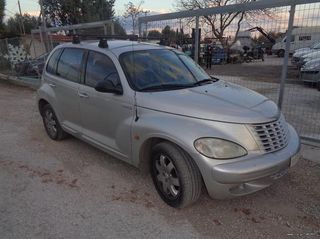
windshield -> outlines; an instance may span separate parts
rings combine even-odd
[[[197,64],[188,56],[183,54],[178,54],[179,57],[186,66],[191,72],[193,74],[197,81],[199,81],[210,78],[206,72],[204,71],[202,67]]]
[[[210,78],[205,71],[188,57],[182,54],[177,53],[172,50],[164,49],[157,50],[152,50],[134,51],[125,53],[120,56],[120,62],[128,80],[132,88],[138,91],[152,90],[171,90],[198,86],[198,83],[204,80],[210,80]]]
[[[317,43],[315,44],[310,48],[316,49],[320,49],[320,43]]]

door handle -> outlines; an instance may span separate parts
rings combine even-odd
[[[86,93],[80,92],[78,92],[79,97],[82,98],[88,98],[89,97]]]
[[[54,88],[56,87],[56,84],[53,83],[49,83],[49,87],[50,86]]]

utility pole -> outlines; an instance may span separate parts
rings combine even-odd
[[[43,39],[46,52],[48,52],[49,51],[48,44],[47,45],[48,41],[48,40],[46,28],[46,23],[44,11],[43,6],[43,0],[39,0],[40,7],[42,19],[42,27],[41,34],[43,34]]]
[[[25,35],[25,29],[24,25],[22,12],[21,9],[20,1],[18,0],[18,4],[20,16],[20,20],[22,28],[22,34]]]
[[[148,26],[148,22],[146,22],[145,25],[145,37],[147,38],[148,33],[147,32]],[[147,14],[151,11],[147,10],[142,12],[146,15],[145,16],[146,18]]]

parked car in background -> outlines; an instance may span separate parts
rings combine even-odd
[[[127,41],[107,41],[103,39],[98,42],[80,42],[75,40],[73,44],[64,44],[55,48],[50,55],[42,76],[42,82],[37,95],[37,101],[46,132],[51,139],[58,140],[64,139],[67,133],[85,141],[121,160],[125,161],[150,173],[156,189],[163,200],[170,206],[180,208],[189,205],[198,199],[204,185],[211,197],[219,199],[231,198],[256,192],[269,186],[288,172],[288,169],[296,164],[299,158],[300,141],[297,132],[286,120],[275,103],[263,96],[248,89],[211,77],[189,57],[178,50],[161,46]]]
[[[320,43],[316,43],[310,48],[306,48],[298,49],[293,55],[292,60],[292,64],[298,67],[299,68],[301,67],[303,62],[301,58],[305,55],[315,52],[320,51]]]
[[[299,65],[300,66],[302,67],[303,66],[308,62],[312,60],[319,59],[320,57],[320,51],[315,51],[317,52],[314,52],[307,54],[304,55],[300,58]]]
[[[292,31],[292,35],[290,41],[290,54],[293,54],[296,49],[310,47],[317,42],[320,42],[320,26],[316,26],[314,27],[302,27],[294,28]],[[273,45],[272,49],[272,53],[278,55],[279,57],[283,57],[284,56],[287,37],[285,36],[282,40]]]
[[[301,68],[300,77],[303,82],[313,83],[314,84],[318,84],[319,81],[320,83],[320,58],[312,60],[309,61]]]

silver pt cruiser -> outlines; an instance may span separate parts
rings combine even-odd
[[[300,140],[294,128],[288,124],[276,105],[270,100],[255,92],[210,76],[190,58],[174,49],[145,43],[103,39],[98,42],[76,42],[57,46],[49,56],[43,73],[41,86],[38,91],[37,101],[47,134],[54,140],[61,140],[68,134],[75,136],[130,164],[150,172],[156,189],[163,200],[172,207],[184,207],[198,200],[204,185],[212,198],[220,199],[231,198],[252,193],[267,187],[286,173],[299,159]]]

